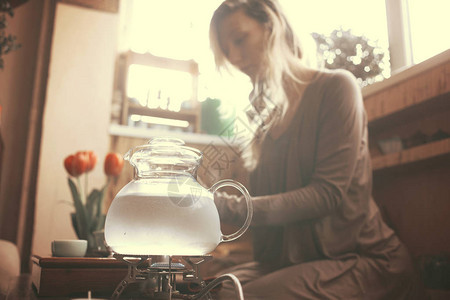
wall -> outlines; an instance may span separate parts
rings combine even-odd
[[[103,172],[103,159],[109,149],[108,125],[109,125],[117,39],[119,15],[65,4],[58,3],[56,11],[50,68],[42,137],[36,200],[35,227],[33,242],[33,253],[43,255],[50,254],[50,240],[76,238],[70,222],[70,213],[74,211],[67,181],[67,175],[63,166],[63,161],[66,156],[79,150],[94,150],[99,158],[98,165],[91,174],[89,180],[89,187],[99,187],[106,181]]]

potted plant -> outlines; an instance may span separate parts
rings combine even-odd
[[[106,189],[110,181],[111,177],[116,177],[120,174],[124,164],[123,157],[117,153],[108,153],[105,158],[104,163],[104,171],[107,176],[107,182],[99,189],[94,188],[89,192],[88,181],[88,174],[95,168],[97,161],[97,155],[92,151],[79,151],[74,154],[67,156],[64,161],[64,167],[69,175],[68,182],[72,196],[75,212],[71,214],[73,228],[79,239],[83,239],[88,241],[88,255],[92,255],[98,252],[99,245],[96,243],[95,233],[103,229],[106,216],[103,212],[103,200]],[[81,180],[82,174],[84,177],[84,184]]]
[[[362,87],[385,78],[385,69],[389,64],[385,51],[377,45],[377,41],[373,41],[362,35],[354,35],[350,29],[346,30],[339,28],[327,35],[312,32],[312,36],[316,42],[317,46],[317,50],[319,57],[323,62],[325,68],[332,69],[337,69],[341,68],[350,71],[355,76]]]
[[[14,8],[26,2],[28,0],[0,0],[0,13],[1,11],[0,18],[0,69],[4,69],[4,61],[2,56],[8,53],[21,47],[21,45],[15,41],[17,40],[16,35],[8,34],[6,33],[6,29],[8,24],[6,16],[13,17],[14,13],[13,8]]]

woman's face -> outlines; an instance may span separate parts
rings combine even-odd
[[[224,54],[231,64],[250,77],[253,83],[263,66],[264,50],[265,46],[267,31],[263,24],[252,18],[246,15],[244,11],[240,9],[224,18],[219,25],[218,37],[220,46]]]

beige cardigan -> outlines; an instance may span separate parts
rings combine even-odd
[[[318,259],[339,259],[355,253],[369,256],[373,255],[378,256],[389,250],[384,247],[391,239],[396,238],[394,232],[383,223],[377,207],[371,196],[371,167],[367,136],[367,121],[360,89],[351,73],[342,71],[322,71],[306,89],[295,116],[288,129],[277,139],[271,138],[269,134],[263,144],[261,159],[256,169],[250,175],[250,192],[254,208],[252,227],[255,260],[280,267]],[[217,203],[221,217],[235,223],[242,223],[245,211],[244,204],[231,196],[228,200],[218,197]]]

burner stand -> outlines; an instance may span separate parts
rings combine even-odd
[[[146,255],[142,256],[136,255],[128,255],[114,254],[115,258],[128,263],[128,272],[124,279],[117,286],[112,296],[112,299],[118,299],[125,289],[131,284],[138,282],[145,283],[151,299],[199,299],[194,295],[189,295],[181,294],[176,288],[176,278],[182,276],[183,281],[197,283],[201,288],[200,295],[206,299],[212,299],[204,281],[199,275],[199,265],[204,262],[211,260],[213,256],[156,256]]]

